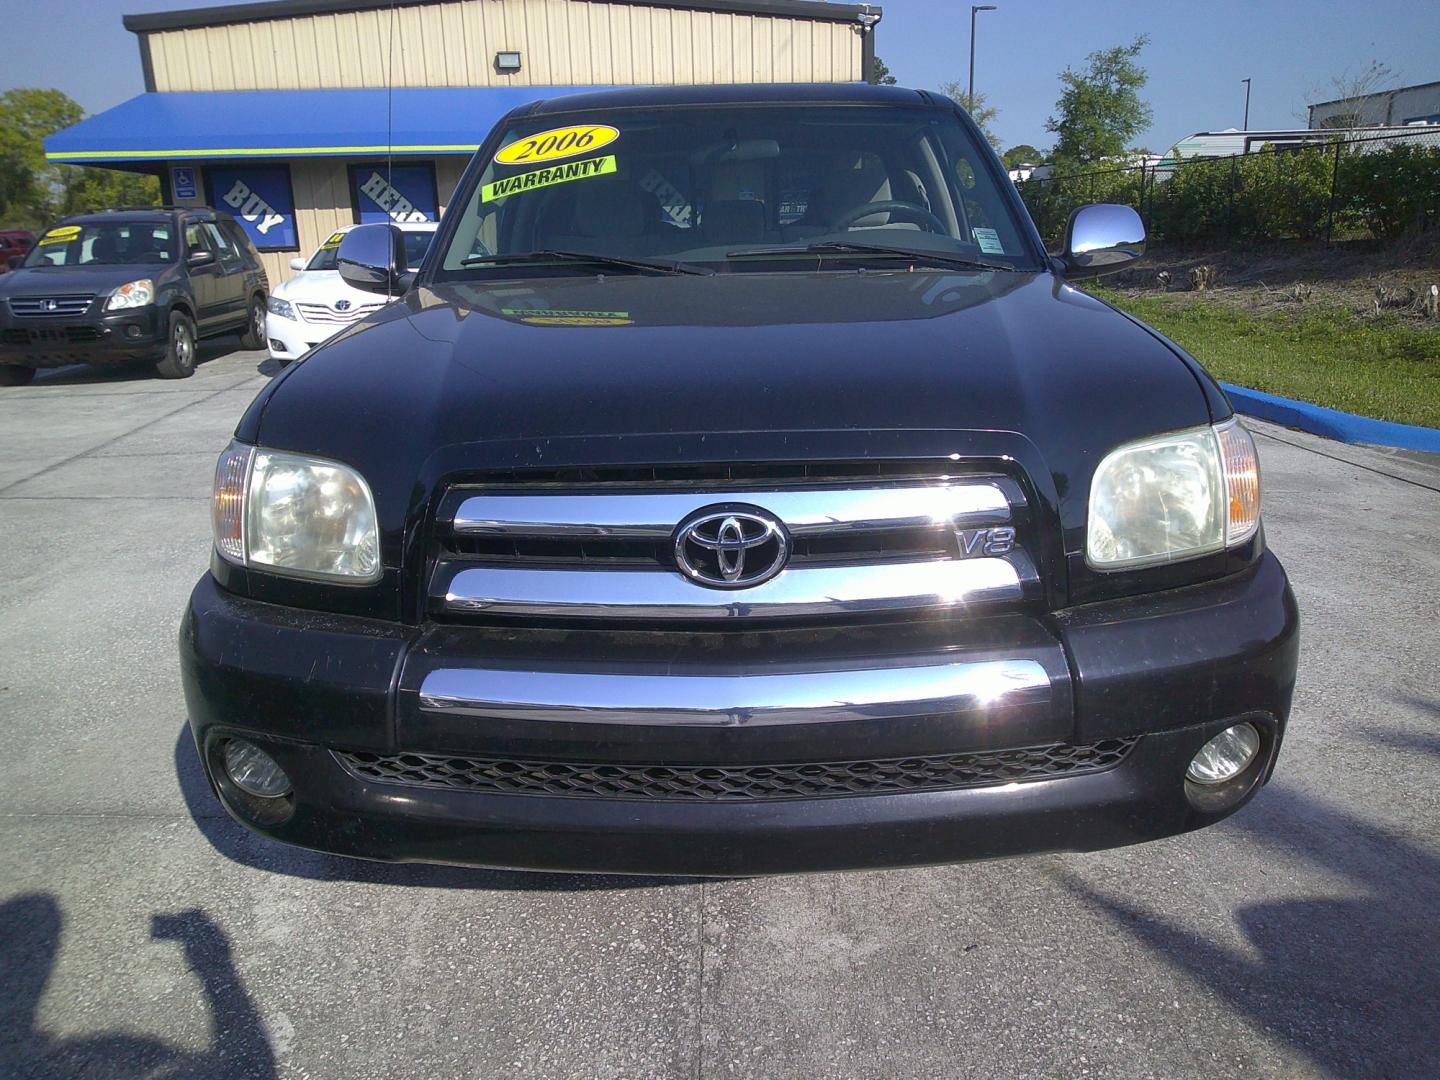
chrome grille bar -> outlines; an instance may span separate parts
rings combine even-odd
[[[94,299],[94,294],[69,294],[52,296],[12,297],[8,301],[12,314],[18,317],[33,318],[53,318],[82,315],[87,311]]]
[[[1010,502],[995,482],[911,484],[833,489],[794,489],[578,494],[478,494],[463,499],[454,516],[453,529],[457,535],[526,536],[564,538],[631,538],[660,539],[670,536],[681,521],[699,509],[720,504],[760,506],[781,519],[792,534],[885,530],[973,523],[1001,524],[1010,520]]]
[[[1050,701],[1051,681],[1041,663],[1026,659],[939,663],[932,657],[897,658],[883,666],[833,670],[732,675],[578,673],[487,668],[439,669],[426,674],[419,692],[421,708],[470,715],[540,721],[721,726],[825,722],[971,711]]]
[[[794,565],[765,583],[744,590],[708,589],[674,572],[634,570],[567,570],[464,565],[454,571],[438,600],[442,613],[511,615],[611,619],[692,619],[832,617],[840,615],[931,610],[962,609],[973,604],[1024,599],[1026,584],[1035,580],[1035,570],[1024,553],[1017,550],[1005,557],[832,566]]]

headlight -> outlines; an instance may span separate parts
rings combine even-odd
[[[383,571],[379,555],[378,525],[373,497],[364,479],[355,471],[339,463],[232,443],[218,461],[214,490],[213,519],[216,549],[229,561],[286,575],[356,584],[378,581]]]
[[[1086,554],[1089,565],[1102,570],[1130,569],[1196,557],[1244,542],[1258,530],[1260,497],[1258,460],[1251,435],[1233,418],[1225,423],[1152,438],[1120,447],[1106,456],[1096,470],[1090,496]]]
[[[267,310],[271,313],[283,318],[294,320],[296,316],[293,307],[287,300],[272,295],[267,298]]]
[[[129,282],[114,290],[106,302],[105,310],[110,311],[143,307],[154,303],[155,292],[153,280],[148,278]]]

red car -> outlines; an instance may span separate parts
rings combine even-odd
[[[0,230],[0,273],[6,272],[9,268],[9,263],[12,258],[22,257],[28,253],[35,241],[35,235],[27,230]]]

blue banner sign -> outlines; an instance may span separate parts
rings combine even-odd
[[[350,165],[351,186],[359,223],[392,222],[421,222],[438,220],[438,202],[434,167],[430,164],[396,166],[392,170],[381,165]]]
[[[298,247],[293,196],[288,166],[245,167],[206,168],[206,177],[210,205],[230,213],[241,224],[258,250],[294,250]]]

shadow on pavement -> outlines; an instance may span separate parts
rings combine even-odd
[[[211,1019],[211,1046],[202,1053],[175,1047],[159,1038],[124,1032],[102,1033],[80,1037],[53,1037],[37,1027],[37,1008],[50,978],[60,946],[64,918],[57,901],[49,894],[32,892],[0,905],[0,1050],[0,1075],[11,1077],[102,1077],[116,1080],[162,1077],[171,1080],[230,1077],[264,1080],[277,1076],[275,1059],[261,1019],[234,966],[227,937],[202,910],[152,916],[151,939],[179,943],[188,968],[199,978]]]
[[[229,817],[205,776],[188,724],[180,729],[174,752],[176,774],[189,814],[212,847],[228,859],[251,868],[311,880],[366,883],[441,888],[559,892],[662,887],[697,884],[699,878],[540,873],[420,864],[374,862],[337,856],[290,846],[254,833]]]
[[[1124,899],[1104,895],[1069,873],[1061,881],[1079,900],[1104,913],[1173,968],[1188,975],[1272,1036],[1283,1039],[1327,1074],[1343,1076],[1430,1077],[1440,1075],[1437,1005],[1440,995],[1440,861],[1418,846],[1346,813],[1294,792],[1270,788],[1231,823],[1258,845],[1274,849],[1288,861],[1300,856],[1321,870],[1349,880],[1334,897],[1299,896],[1240,907],[1232,915],[1249,948],[1236,950],[1161,914],[1142,910]]]
[[[110,364],[97,366],[78,364],[57,368],[39,370],[32,385],[39,387],[144,382],[159,380],[152,364],[136,363]],[[199,342],[196,362],[197,370],[207,363],[243,350],[237,337],[227,335]]]

